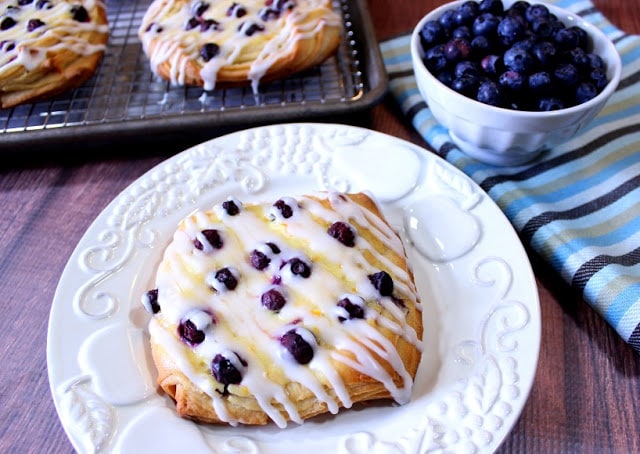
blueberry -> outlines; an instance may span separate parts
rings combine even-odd
[[[590,48],[591,44],[590,39],[586,31],[582,28],[576,25],[574,25],[568,28],[573,31],[577,37],[577,46],[586,50]]]
[[[476,99],[482,103],[497,106],[498,106],[502,103],[500,88],[494,81],[487,80],[480,83],[478,90]]]
[[[478,77],[470,74],[463,74],[462,76],[454,78],[451,84],[451,88],[457,92],[469,97],[474,97],[475,93],[477,93],[477,89],[479,82]]]
[[[554,22],[547,19],[537,18],[530,23],[530,27],[534,34],[538,37],[542,39],[546,39],[552,37],[555,32]]]
[[[247,14],[247,12],[246,8],[239,4],[235,2],[227,9],[226,14],[226,16],[231,17],[241,18]]]
[[[196,1],[198,2],[194,2],[191,8],[191,12],[196,16],[201,17],[208,9],[210,5],[210,4],[206,2]]]
[[[441,25],[442,28],[446,35],[441,39],[444,40],[456,26],[455,17],[455,12],[452,8],[444,12],[440,17],[437,22]]]
[[[575,98],[576,103],[580,104],[588,101],[593,98],[597,96],[598,91],[594,84],[590,82],[582,82],[578,84],[576,89]]]
[[[394,285],[393,281],[391,277],[387,272],[383,271],[379,271],[379,272],[369,275],[369,279],[372,284],[379,292],[383,296],[389,296],[393,293]]]
[[[27,24],[27,31],[30,32],[40,27],[45,25],[45,23],[39,19],[30,19]]]
[[[587,57],[589,61],[590,68],[595,69],[599,69],[605,71],[606,71],[606,65],[603,60],[599,55],[593,53],[589,53],[588,52]]]
[[[578,46],[579,37],[575,30],[571,28],[563,28],[556,31],[553,36],[553,39],[560,49],[572,49]]]
[[[608,83],[608,79],[606,73],[603,69],[593,68],[589,73],[588,78],[597,88],[598,92],[602,90]]]
[[[81,5],[75,5],[71,7],[70,11],[72,15],[73,20],[84,23],[85,22],[90,22],[90,18],[88,13],[86,9]]]
[[[365,303],[362,298],[354,295],[344,295],[337,303],[337,307],[340,308],[338,314],[338,320],[341,322],[352,319],[364,319],[365,315]]]
[[[45,9],[52,9],[53,7],[53,5],[50,0],[37,0],[36,3],[36,9],[40,10]]]
[[[481,66],[485,74],[491,75],[493,76],[498,74],[502,72],[504,68],[503,62],[502,61],[502,57],[494,54],[487,54],[481,61]]]
[[[218,230],[214,229],[206,229],[201,231],[199,235],[193,240],[194,247],[199,250],[206,251],[204,252],[211,251],[213,247],[213,249],[220,249],[223,247],[224,243]]]
[[[207,276],[207,282],[211,287],[219,292],[224,292],[228,290],[233,290],[237,287],[238,283],[238,279],[239,273],[235,268],[227,267],[223,267]]]
[[[158,300],[158,288],[149,290],[142,295],[141,301],[144,307],[149,313],[154,314],[160,312],[160,306]]]
[[[471,39],[473,35],[471,30],[467,25],[462,25],[457,27],[452,31],[451,36],[453,38],[461,38],[470,40]]]
[[[441,82],[447,86],[450,87],[452,83],[453,79],[453,76],[452,71],[448,70],[448,68],[436,73],[436,78]]]
[[[293,0],[276,0],[272,2],[271,1],[271,6],[281,12],[287,10],[291,10],[295,8],[296,4],[297,3]],[[270,3],[268,0],[266,3]]]
[[[447,35],[444,29],[439,22],[435,21],[427,21],[421,29],[420,32],[420,38],[423,48],[428,48],[435,44],[442,42],[446,39]]]
[[[286,299],[282,292],[276,288],[272,288],[264,292],[261,296],[261,302],[262,306],[272,311],[276,312],[280,310],[286,303]]]
[[[201,21],[200,26],[200,30],[201,32],[205,32],[209,30],[217,30],[219,29],[220,23],[213,19],[206,19]]]
[[[220,53],[220,48],[218,44],[214,43],[207,43],[202,46],[200,51],[200,55],[205,62],[207,62],[216,57]]]
[[[203,342],[206,336],[205,333],[208,327],[214,323],[212,316],[208,312],[196,309],[195,309],[188,312],[184,318],[180,322],[178,326],[178,335],[182,341],[191,346],[195,346]]]
[[[239,384],[242,380],[242,374],[239,368],[246,367],[247,363],[236,354],[230,351],[226,356],[219,353],[215,355],[211,363],[211,373],[218,382],[224,385],[235,384]]]
[[[537,111],[546,111],[559,110],[565,108],[565,103],[561,99],[552,97],[544,97],[539,99],[537,107]]]
[[[551,32],[548,37],[548,39],[553,39],[554,36],[557,31],[566,27],[563,22],[561,22],[558,18],[553,15],[549,18],[549,20],[551,27]]]
[[[513,3],[507,11],[507,13],[512,15],[521,17],[526,19],[526,11],[530,6],[530,2],[520,0]]]
[[[527,52],[531,52],[531,50],[536,42],[537,42],[537,38],[536,38],[532,36],[527,36],[520,40],[515,42],[511,47],[514,49],[518,49],[523,50]]]
[[[273,206],[280,214],[282,218],[287,219],[294,215],[294,205],[293,200],[283,198],[276,201]]]
[[[476,63],[468,60],[459,62],[455,65],[454,72],[454,77],[459,78],[465,75],[469,75],[477,78],[480,74],[480,69]]]
[[[264,7],[259,11],[258,15],[260,19],[266,22],[271,20],[275,20],[279,18],[280,16],[280,11],[277,10],[273,8],[268,7]]]
[[[298,363],[303,365],[308,363],[313,359],[314,353],[314,348],[309,341],[313,342],[313,336],[309,331],[300,329],[292,329],[285,333],[279,340],[284,347],[293,357]],[[305,336],[301,335],[298,331],[299,331],[305,334]]]
[[[529,88],[533,95],[538,97],[550,95],[552,92],[553,87],[553,83],[551,75],[546,71],[541,71],[529,75],[528,80],[528,84]]]
[[[148,26],[146,27],[145,32],[146,33],[153,31],[158,34],[163,32],[163,27],[159,25],[155,22],[150,22]]]
[[[267,267],[271,261],[271,260],[267,255],[260,251],[253,249],[250,254],[250,261],[253,267],[259,270],[261,270]]]
[[[531,50],[531,53],[540,67],[548,67],[556,62],[556,48],[551,42],[547,41],[541,41],[535,44],[534,44]]]
[[[463,38],[454,38],[447,42],[444,46],[444,55],[448,62],[453,63],[463,60],[467,59],[471,53],[471,44],[467,39]]]
[[[11,28],[15,26],[17,22],[11,17],[7,15],[0,23],[0,30],[6,30]]]
[[[253,267],[258,270],[262,270],[268,267],[272,260],[273,256],[280,253],[280,249],[273,243],[268,242],[260,245],[256,248],[251,251],[249,255],[249,260]]]
[[[474,20],[477,16],[479,11],[479,4],[475,1],[468,0],[459,6],[455,9],[454,20],[459,25],[470,25]]]
[[[269,248],[273,254],[279,254],[281,251],[279,247],[274,243],[270,242],[266,242],[268,243],[265,243]]]
[[[479,35],[486,36],[491,36],[495,34],[499,23],[500,23],[500,19],[493,14],[489,13],[483,13],[476,17],[473,23],[472,28],[473,33],[477,36]]]
[[[244,22],[238,25],[238,31],[242,33],[246,36],[253,36],[255,33],[260,32],[265,30],[264,26],[260,24],[252,22]]]
[[[527,73],[534,67],[534,60],[530,53],[521,48],[513,47],[507,50],[504,54],[503,60],[506,67],[511,70],[522,73]]]
[[[0,51],[2,51],[9,52],[16,48],[14,47],[16,46],[15,41],[9,40],[4,40],[0,41]]]
[[[545,5],[539,4],[533,4],[528,7],[525,12],[525,17],[527,21],[532,22],[538,19],[548,19],[550,15],[549,9]]]
[[[194,16],[195,17],[190,17],[187,21],[184,27],[185,31],[188,31],[200,26],[201,22],[200,19]]]
[[[354,229],[349,225],[347,223],[338,221],[333,223],[328,230],[329,235],[337,240],[344,245],[348,247],[354,247],[356,235]]]
[[[437,44],[427,50],[423,61],[426,67],[430,72],[435,73],[443,70],[447,65],[447,60],[445,56],[444,48],[444,44]]]
[[[306,263],[306,262],[299,258],[294,258],[289,261],[289,264],[292,274],[300,276],[304,278],[308,278],[311,274],[311,269],[310,265]]]
[[[521,92],[526,85],[525,83],[525,79],[521,73],[513,70],[509,70],[500,74],[498,81],[499,85],[509,92],[513,93],[516,92]]]
[[[583,48],[577,47],[568,52],[567,57],[570,63],[571,63],[580,71],[586,71],[590,66],[590,62],[589,58]]]
[[[486,36],[480,35],[474,37],[471,41],[471,52],[474,57],[481,58],[486,55],[490,53],[492,49],[492,43]]]
[[[204,332],[197,329],[191,320],[187,320],[179,324],[178,330],[180,338],[186,343],[190,345],[196,345],[202,343],[204,340],[205,336]]]
[[[241,204],[235,200],[231,199],[230,199],[228,200],[227,200],[222,203],[222,207],[229,216],[234,216],[238,214],[240,210],[239,204],[240,206]]]
[[[565,63],[557,66],[553,72],[553,76],[560,86],[569,87],[575,87],[578,81],[579,77],[578,70],[574,65],[569,63]]]
[[[497,16],[502,16],[504,12],[504,6],[501,0],[482,0],[479,4],[478,11],[479,9],[479,13],[491,13]]]
[[[525,34],[526,28],[522,20],[512,16],[507,16],[502,19],[498,25],[497,32],[498,37],[502,44],[506,46],[510,46],[514,43],[524,38]]]

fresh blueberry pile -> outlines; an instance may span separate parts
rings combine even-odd
[[[426,22],[420,32],[420,39],[424,54],[423,61],[427,69],[446,85],[465,96],[490,105],[521,111],[547,111],[561,109],[584,103],[598,95],[608,83],[606,64],[600,56],[592,52],[592,42],[585,30],[575,25],[565,26],[545,5],[518,0],[506,9],[501,0],[470,1],[444,12],[439,18]]]

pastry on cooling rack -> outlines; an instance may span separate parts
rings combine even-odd
[[[181,221],[158,266],[154,288],[143,295],[142,301],[152,316],[149,326],[150,344],[160,387],[175,400],[178,415],[202,422],[236,424],[266,424],[272,421],[279,427],[324,413],[335,413],[358,402],[386,399],[401,404],[408,403],[421,355],[422,321],[421,304],[400,237],[385,219],[373,198],[366,194],[318,193],[251,204],[230,198],[207,211],[197,211]]]
[[[154,0],[147,9],[138,32],[153,72],[174,85],[200,86],[209,91],[218,86],[236,86],[251,83],[255,92],[260,82],[283,78],[320,64],[337,51],[341,39],[342,27],[341,17],[332,10],[331,0]]]
[[[95,72],[102,58],[108,38],[109,31],[105,5],[101,0],[11,0],[2,2],[0,13],[0,107],[6,108],[51,97],[77,87],[90,78]]]

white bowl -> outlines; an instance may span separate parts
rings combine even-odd
[[[620,79],[622,66],[620,57],[613,43],[596,27],[570,12],[538,0],[529,3],[542,3],[567,26],[577,25],[587,32],[593,43],[593,51],[606,62],[609,82],[596,97],[582,104],[550,112],[520,111],[488,105],[465,96],[448,87],[428,71],[422,60],[424,54],[419,37],[420,31],[427,21],[437,19],[445,11],[461,5],[466,0],[460,0],[448,3],[430,12],[419,21],[413,32],[411,40],[411,51],[413,68],[419,90],[437,121],[447,128],[453,141],[462,151],[479,160],[489,164],[507,166],[523,164],[534,159],[544,150],[569,140],[593,120],[616,89]],[[515,0],[503,0],[506,10]]]

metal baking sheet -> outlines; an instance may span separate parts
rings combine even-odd
[[[213,137],[227,128],[293,120],[297,121],[345,114],[371,107],[381,99],[387,89],[387,78],[365,0],[333,0],[334,9],[343,15],[345,27],[344,37],[336,55],[314,68],[286,79],[261,85],[257,96],[250,87],[206,91],[193,87],[173,87],[152,73],[137,34],[138,27],[151,0],[106,0],[110,29],[109,41],[102,61],[95,75],[81,87],[49,100],[0,110],[0,149],[17,151],[22,148],[93,143],[105,143],[126,140],[130,143],[147,138],[152,134],[184,134],[193,133]]]

